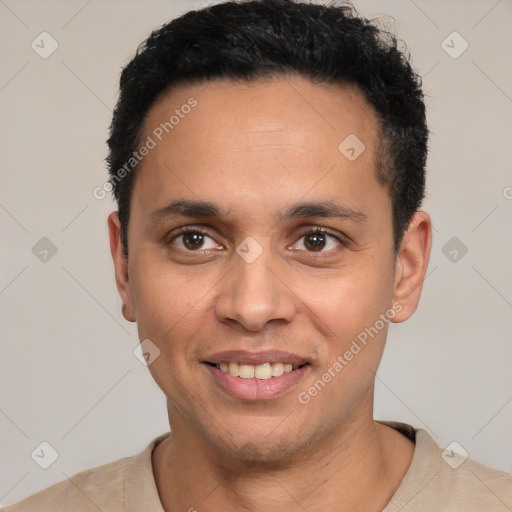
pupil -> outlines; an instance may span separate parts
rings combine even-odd
[[[199,233],[188,233],[184,238],[184,244],[188,249],[193,248],[191,249],[197,248],[201,246],[203,242],[203,235]],[[193,240],[191,243],[189,241]]]
[[[320,234],[312,234],[307,237],[307,240],[309,243],[313,248],[313,250],[317,250],[323,248],[324,243],[325,245],[324,235]]]

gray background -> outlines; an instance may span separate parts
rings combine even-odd
[[[96,200],[91,192],[106,180],[106,141],[120,70],[149,31],[187,10],[207,5],[205,0],[141,1],[30,1],[0,0],[2,64],[0,75],[1,139],[0,166],[0,265],[1,364],[0,415],[0,505],[7,505],[81,470],[139,452],[154,437],[168,430],[164,397],[146,369],[132,353],[138,342],[135,326],[122,319],[108,245],[106,215],[115,208],[110,199]],[[403,421],[427,430],[442,447],[456,440],[477,461],[512,472],[512,348],[511,189],[512,94],[510,57],[512,12],[511,0],[452,1],[355,1],[358,11],[371,18],[382,17],[383,23],[407,42],[415,67],[423,75],[432,132],[428,168],[428,198],[423,207],[432,214],[435,231],[432,255],[420,308],[408,323],[392,326],[376,386],[375,418]],[[45,440],[58,451],[58,459],[45,471],[29,455]],[[60,46],[45,60],[30,45],[46,30]],[[43,253],[47,243],[40,238],[47,237],[58,251]],[[465,44],[456,31],[470,46],[455,59]],[[46,51],[52,42],[45,38]]]

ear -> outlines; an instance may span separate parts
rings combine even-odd
[[[430,216],[425,212],[419,211],[414,214],[404,235],[397,255],[395,267],[395,280],[393,298],[393,304],[400,304],[402,308],[391,321],[397,324],[406,320],[414,313],[418,305],[429,260],[432,240],[432,228]]]
[[[128,321],[135,322],[135,317],[133,303],[129,281],[128,268],[128,261],[124,254],[121,233],[121,225],[117,211],[111,213],[108,218],[108,223],[110,243],[110,248],[113,260],[115,271],[115,278],[118,291],[123,302],[122,311],[124,318]]]

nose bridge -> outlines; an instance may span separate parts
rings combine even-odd
[[[283,278],[279,276],[279,266],[273,255],[270,242],[264,245],[252,237],[248,237],[239,244],[233,257],[233,267],[219,294],[216,306],[216,313],[220,321],[233,320],[241,324],[248,330],[260,330],[269,320],[282,319],[290,322],[295,311],[295,303],[292,292],[285,286]]]

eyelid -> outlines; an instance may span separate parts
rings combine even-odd
[[[327,228],[319,226],[314,226],[301,233],[301,237],[307,234],[311,234],[318,233],[328,235],[336,239],[342,244],[346,244],[351,240],[348,236],[340,232],[331,230]]]

